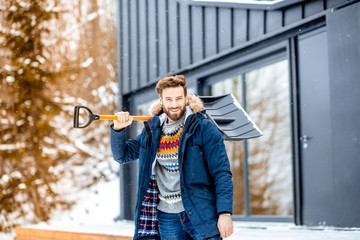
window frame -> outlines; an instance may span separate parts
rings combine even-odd
[[[242,92],[242,106],[246,111],[246,92],[245,88],[246,74],[254,70],[280,61],[287,60],[289,67],[289,95],[290,107],[293,100],[292,91],[292,79],[291,60],[289,56],[289,49],[286,41],[259,50],[247,55],[247,58],[242,61],[238,59],[218,65],[222,65],[222,68],[217,68],[217,73],[208,74],[204,73],[207,77],[200,78],[198,88],[202,95],[210,95],[210,91],[211,85],[224,79],[235,76],[241,75],[243,87]],[[250,212],[251,207],[250,204],[250,194],[249,171],[248,159],[249,157],[247,140],[243,141],[244,160],[244,215],[234,215],[231,217],[235,220],[246,221],[260,221],[283,222],[294,222],[296,217],[295,200],[295,191],[296,191],[294,175],[294,171],[293,171],[295,162],[294,157],[294,146],[291,147],[291,166],[292,170],[290,174],[292,179],[293,215],[289,216],[263,215],[251,215]],[[293,109],[290,109],[290,136],[291,146],[294,136],[292,113]],[[231,62],[234,64],[230,66]]]

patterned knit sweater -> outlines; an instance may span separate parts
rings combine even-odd
[[[184,211],[184,208],[182,202],[180,190],[180,177],[178,155],[179,142],[180,140],[184,125],[185,113],[182,118],[177,121],[173,123],[164,123],[156,157],[156,162],[155,169],[156,179],[159,191],[159,199],[158,210],[169,213],[178,213]]]

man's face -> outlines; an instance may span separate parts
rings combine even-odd
[[[162,102],[163,110],[167,115],[170,123],[174,122],[180,119],[184,114],[186,110],[186,96],[184,95],[184,91],[183,87],[179,86],[180,87],[175,87],[167,88],[163,89],[161,98],[160,99],[161,104]]]

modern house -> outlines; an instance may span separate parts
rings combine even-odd
[[[148,107],[159,98],[154,89],[157,80],[169,75],[185,74],[190,93],[201,95],[217,95],[232,93],[264,133],[262,137],[241,142],[225,142],[233,173],[234,189],[234,210],[233,219],[241,221],[279,221],[292,222],[298,225],[315,226],[360,227],[360,44],[360,2],[351,0],[320,0],[310,1],[288,0],[259,1],[213,0],[118,0],[118,72],[120,95],[119,106],[134,115],[148,115]],[[120,166],[121,219],[133,219],[137,187],[137,163]],[[129,137],[135,137],[142,127],[142,122],[130,128]]]

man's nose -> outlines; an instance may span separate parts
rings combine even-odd
[[[178,105],[176,100],[173,100],[171,103],[172,108],[173,107],[177,107]]]

